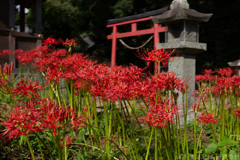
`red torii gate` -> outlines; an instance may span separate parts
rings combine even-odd
[[[166,7],[164,8],[148,12],[145,13],[122,18],[110,20],[106,21],[107,25],[106,27],[113,27],[113,31],[112,34],[107,36],[107,39],[112,39],[112,43],[111,60],[111,67],[115,66],[116,64],[116,54],[117,42],[117,38],[129,37],[134,36],[149,34],[153,34],[154,36],[154,48],[156,49],[159,42],[159,32],[164,32],[168,29],[166,27],[162,27],[157,24],[154,23],[154,27],[150,28],[151,29],[137,30],[137,22],[148,21],[146,20],[151,20],[150,16],[156,16],[161,14],[170,9],[168,8],[170,7]],[[117,27],[126,24],[131,24],[131,32],[119,33],[117,31]],[[155,64],[155,69],[156,71],[157,64]]]

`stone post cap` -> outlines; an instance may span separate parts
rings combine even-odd
[[[237,60],[232,62],[228,62],[228,65],[231,67],[239,67],[240,65],[240,59]]]
[[[177,8],[178,7],[186,9],[189,9],[189,5],[187,1],[188,0],[173,0],[171,6],[170,4],[170,8],[171,10]]]

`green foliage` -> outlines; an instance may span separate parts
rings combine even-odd
[[[8,104],[12,103],[12,100],[10,95],[6,94],[1,91],[0,92],[0,103],[3,104]]]
[[[218,143],[213,143],[207,146],[206,150],[205,148],[205,153],[210,155],[215,156],[220,154],[223,159],[228,159],[229,156],[230,160],[239,160],[240,158],[240,157],[237,153],[240,149],[239,145],[236,141],[232,140],[231,140],[229,136],[225,135]]]

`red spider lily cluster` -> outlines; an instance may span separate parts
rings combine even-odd
[[[77,53],[71,54],[67,49],[61,49],[55,50],[55,46],[60,44],[72,46],[76,45],[75,40],[66,40],[65,42],[51,38],[47,38],[37,49],[26,52],[22,50],[15,50],[16,57],[20,63],[34,65],[36,70],[44,73],[48,83],[58,83],[59,79],[62,78],[69,82],[77,89],[87,89],[94,97],[101,95],[104,100],[108,99],[115,100],[124,98],[131,99],[135,97],[145,97],[150,94],[152,98],[157,88],[162,91],[167,90],[172,90],[176,89],[184,93],[186,88],[186,82],[176,77],[174,73],[168,73],[160,74],[157,78],[153,76],[147,78],[143,68],[142,69],[132,65],[128,67],[117,66],[110,68],[107,66],[93,62],[81,53]],[[144,60],[149,61],[160,61],[165,64],[167,64],[170,57],[173,52],[169,51],[167,52],[163,50],[154,50],[145,55],[144,53]],[[14,91],[15,94],[18,91]]]
[[[187,81],[177,78],[174,72],[164,73],[157,76],[147,76],[147,73],[143,73],[145,69],[138,68],[137,66],[131,65],[128,67],[117,66],[111,68],[106,65],[94,63],[81,53],[76,53],[72,54],[71,50],[61,49],[56,50],[55,47],[60,44],[71,47],[76,45],[74,40],[67,40],[64,42],[61,40],[56,40],[52,38],[47,38],[37,49],[26,52],[22,50],[15,50],[16,57],[20,63],[34,65],[36,70],[44,73],[48,83],[57,83],[61,77],[75,87],[75,91],[77,94],[79,90],[83,89],[90,92],[95,97],[100,95],[104,101],[108,99],[113,100],[126,98],[131,99],[135,97],[139,97],[143,98],[150,103],[155,104],[156,90],[158,90],[159,97],[166,91],[170,90],[174,93],[175,89],[184,93],[188,86]],[[156,62],[160,62],[166,65],[174,51],[166,51],[158,49],[147,53],[138,54],[139,57],[149,63],[151,61]],[[28,95],[32,100],[32,95],[38,98],[37,90],[42,88],[35,83],[37,82],[30,82],[20,81],[17,88],[12,90],[13,95],[17,95],[22,94],[23,96]],[[148,115],[152,114],[155,109],[161,112],[160,108],[169,101],[162,101],[160,98],[161,104],[151,107]],[[170,119],[169,114],[175,114],[175,108],[170,111],[165,110],[162,114],[167,114],[163,123],[163,124]],[[150,124],[150,117],[148,117],[149,121]],[[159,124],[159,126],[165,126],[160,124]]]
[[[56,137],[56,128],[62,128],[67,127],[70,129],[76,128],[78,129],[85,125],[86,117],[76,115],[73,109],[69,109],[69,106],[60,107],[56,105],[56,101],[47,98],[34,102],[26,102],[17,106],[12,110],[10,115],[5,116],[9,118],[6,120],[0,119],[2,121],[1,125],[6,126],[6,129],[1,134],[2,138],[10,140],[17,137],[21,135],[27,135],[36,132],[40,132],[49,129]]]
[[[217,123],[217,119],[215,118],[214,118],[213,114],[208,114],[204,113],[204,110],[197,120],[198,121],[200,121],[204,124],[209,124],[209,123],[213,124]]]
[[[28,96],[32,99],[40,98],[39,94],[38,93],[40,89],[43,89],[43,87],[37,84],[37,81],[35,81],[31,82],[29,78],[27,81],[21,80],[17,83],[17,87],[16,88],[12,88],[12,89],[11,93],[12,92],[14,96],[22,95],[23,97]],[[31,94],[35,95],[34,96],[33,98]]]
[[[178,106],[177,106],[168,100],[163,100],[154,105],[151,105],[147,116],[146,121],[147,122],[153,127],[153,126],[160,127],[165,127],[170,123],[174,121],[174,116],[177,114]]]
[[[203,73],[205,74],[201,75],[197,75],[196,78],[196,82],[199,84],[201,84],[201,89],[215,94],[216,96],[224,94],[233,93],[235,93],[237,97],[239,95],[240,77],[233,75],[235,72],[235,70],[231,70],[228,66],[228,68],[225,68],[217,70],[215,72],[211,70],[204,70]],[[206,87],[205,83],[209,83],[208,87]],[[216,73],[219,75],[214,75],[212,74]]]
[[[0,56],[8,55],[13,52],[10,52],[12,51],[7,50],[2,50],[4,51],[0,52]]]
[[[208,101],[209,105],[209,106],[205,108],[200,117],[199,115],[198,121],[202,121],[204,125],[205,124],[209,124],[209,123],[213,124],[217,123],[217,119],[222,119],[221,124],[222,122],[222,128],[225,124],[230,122],[225,122],[226,120],[226,114],[237,115],[235,116],[239,117],[238,101],[239,97],[240,88],[240,77],[233,74],[237,71],[232,69],[228,67],[222,69],[218,69],[214,71],[210,70],[206,70],[202,71],[203,75],[197,75],[196,77],[196,81],[198,86],[198,90],[193,93],[197,96],[196,98],[201,101],[206,105]],[[214,98],[216,103],[217,101],[221,102],[221,106],[217,106],[217,103],[211,104]],[[225,101],[226,101],[232,104],[231,106],[225,106]],[[234,98],[237,103],[234,106],[232,102]],[[237,109],[233,112],[229,112],[228,114],[227,110],[232,111],[233,108]],[[224,134],[223,130],[222,132],[222,136]],[[207,112],[208,113],[204,113],[204,110]],[[218,111],[221,114],[217,114]],[[228,124],[231,125],[233,124]]]

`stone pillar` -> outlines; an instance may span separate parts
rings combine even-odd
[[[190,104],[195,101],[195,98],[191,96],[190,97],[191,93],[195,90],[195,77],[196,71],[195,73],[196,67],[196,60],[195,55],[183,55],[183,56],[175,58],[173,61],[169,62],[168,69],[169,71],[173,71],[175,72],[177,77],[183,79],[183,80],[187,80],[188,85],[189,83],[189,88],[187,92],[188,96],[188,102],[186,103]],[[178,103],[180,106],[182,103],[182,96],[183,95],[179,94]]]

